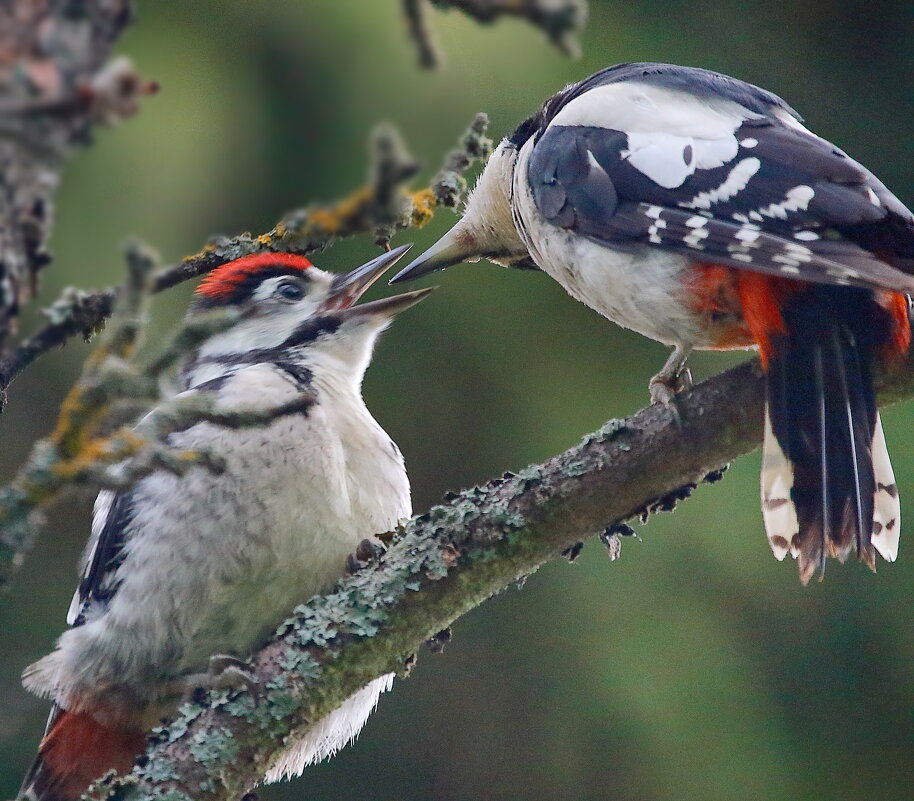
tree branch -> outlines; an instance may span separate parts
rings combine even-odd
[[[420,647],[472,608],[593,534],[619,527],[625,519],[671,509],[703,480],[716,481],[727,462],[758,447],[762,432],[763,384],[757,360],[706,381],[678,399],[680,423],[666,407],[652,406],[623,421],[613,420],[578,445],[544,463],[447,498],[447,502],[409,521],[382,559],[343,581],[332,595],[313,598],[279,628],[277,637],[254,658],[255,690],[209,692],[182,705],[177,719],[159,730],[130,778],[106,780],[95,793],[142,801],[165,798],[174,801],[238,798],[253,786],[289,741],[371,680],[390,672],[407,673]],[[912,356],[902,368],[878,377],[880,402],[893,402],[914,395],[914,360]]]
[[[155,85],[141,80],[127,59],[119,58],[104,66],[112,45],[131,18],[129,0],[51,0],[0,3],[0,176],[0,218],[7,222],[0,230],[0,342],[15,326],[20,300],[33,294],[39,271],[51,261],[48,246],[53,217],[55,195],[64,161],[74,148],[87,142],[94,123],[109,125],[136,112],[138,98],[155,90]]]
[[[329,204],[313,204],[287,214],[272,230],[257,236],[246,233],[233,237],[216,237],[199,252],[170,267],[161,270],[152,276],[150,292],[157,293],[198,277],[225,263],[249,254],[265,252],[292,252],[306,256],[321,251],[340,239],[370,232],[380,245],[386,245],[397,231],[427,225],[438,207],[455,208],[466,189],[465,171],[476,161],[488,157],[492,142],[485,136],[488,120],[485,114],[479,113],[461,138],[458,148],[449,153],[429,186],[418,190],[407,190],[407,184],[420,167],[407,151],[393,126],[379,126],[370,139],[371,164],[368,183],[342,200]],[[0,358],[0,411],[5,404],[8,386],[42,354],[63,345],[73,336],[82,335],[87,338],[111,315],[118,290],[82,291],[69,289],[46,313],[52,320],[49,324]]]
[[[566,55],[576,58],[581,54],[577,37],[586,25],[588,14],[587,0],[403,0],[403,6],[409,34],[417,46],[420,65],[425,68],[433,69],[440,65],[442,56],[428,23],[428,11],[430,5],[442,11],[456,9],[482,24],[490,24],[507,15],[523,19],[544,32],[551,43]]]

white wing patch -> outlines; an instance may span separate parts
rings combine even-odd
[[[758,171],[761,167],[761,161],[756,157],[741,159],[732,169],[723,183],[719,186],[706,192],[699,192],[689,201],[681,205],[688,208],[710,209],[713,204],[726,201],[733,197],[745,188],[750,180]]]
[[[886,445],[880,418],[877,414],[872,446],[872,454],[876,485],[874,501],[874,519],[871,540],[874,547],[887,562],[895,561],[898,551],[900,528],[900,507],[898,490]]]
[[[763,519],[769,543],[777,560],[783,560],[789,551],[796,559],[798,551],[793,544],[793,538],[799,533],[799,524],[795,505],[791,498],[791,492],[794,481],[793,468],[776,439],[773,432],[769,413],[766,406],[763,452],[761,475],[761,500]]]
[[[588,126],[612,129],[632,134],[663,132],[672,135],[713,141],[728,138],[746,119],[757,119],[764,115],[753,112],[736,102],[718,97],[701,97],[668,88],[631,81],[626,81],[592,88],[567,103],[551,121],[549,126]]]
[[[634,167],[662,187],[669,189],[677,188],[698,169],[709,169],[722,166],[736,157],[739,147],[735,133],[745,120],[761,116],[732,101],[719,98],[703,98],[666,88],[630,82],[623,82],[594,88],[567,103],[551,121],[550,126],[588,126],[622,131],[627,135],[628,149],[621,154]]]
[[[306,731],[302,737],[290,745],[265,775],[265,782],[270,783],[301,775],[307,766],[315,764],[332,755],[353,741],[377,705],[381,694],[391,689],[395,674],[391,673],[376,679],[352,695],[339,707]]]

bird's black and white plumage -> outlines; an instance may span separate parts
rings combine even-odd
[[[630,64],[605,70],[557,95],[508,139],[518,151],[530,144],[526,175],[536,209],[545,221],[598,242],[616,246],[642,242],[731,266],[822,283],[891,289],[914,289],[914,279],[891,267],[914,271],[914,219],[906,207],[870,172],[829,142],[810,133],[793,110],[777,96],[749,84],[701,69],[652,64]],[[888,263],[873,254],[891,253]]]
[[[183,372],[183,391],[173,402],[207,399],[217,412],[252,412],[259,422],[236,428],[202,420],[169,435],[167,445],[178,450],[211,453],[224,464],[219,473],[197,466],[181,477],[160,469],[141,478],[127,490],[101,493],[96,503],[91,536],[68,618],[72,627],[61,636],[54,651],[25,670],[26,688],[56,703],[37,757],[21,792],[38,801],[72,801],[108,769],[126,772],[145,746],[147,730],[175,710],[185,688],[206,679],[209,658],[219,653],[243,660],[268,639],[294,606],[331,587],[342,576],[347,558],[363,538],[390,530],[410,513],[409,484],[401,453],[365,407],[360,387],[375,341],[395,314],[415,304],[426,293],[409,293],[358,305],[354,301],[408,249],[400,247],[347,274],[334,276],[291,254],[258,254],[229,263],[210,274],[198,288],[194,310],[219,306],[237,309],[238,321],[208,338],[191,356]],[[390,675],[374,680],[290,744],[265,776],[270,782],[297,773],[352,741],[392,679]]]
[[[570,294],[617,323],[674,347],[673,355],[652,383],[652,398],[669,400],[689,350],[758,347],[768,372],[769,422],[762,479],[766,528],[775,554],[799,556],[804,581],[824,565],[824,556],[853,554],[872,565],[874,546],[886,559],[895,559],[899,516],[897,495],[876,412],[870,375],[873,359],[905,353],[910,337],[905,294],[914,290],[914,216],[871,172],[832,144],[808,131],[795,111],[776,95],[747,83],[703,69],[651,63],[612,66],[557,93],[501,143],[491,157],[458,225],[393,280],[418,276],[477,255],[508,265],[536,266],[556,279]]]

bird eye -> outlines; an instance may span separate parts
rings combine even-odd
[[[302,298],[305,293],[304,289],[299,283],[291,281],[286,281],[278,285],[275,293],[286,300],[294,301]]]

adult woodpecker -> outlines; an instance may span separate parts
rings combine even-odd
[[[24,783],[22,794],[43,801],[72,801],[108,769],[127,773],[146,744],[146,731],[163,716],[172,715],[184,690],[201,679],[215,653],[243,659],[267,639],[294,606],[331,587],[343,574],[347,557],[366,536],[390,530],[411,512],[409,485],[400,450],[368,412],[360,388],[375,340],[395,315],[423,299],[426,289],[354,306],[365,290],[407,250],[408,245],[389,252],[342,276],[316,269],[304,256],[258,253],[218,267],[199,285],[192,311],[232,306],[240,311],[236,324],[206,340],[183,366],[184,395],[204,394],[225,411],[291,409],[262,424],[234,430],[203,422],[168,437],[173,448],[208,451],[224,459],[225,471],[218,475],[199,467],[180,477],[163,471],[152,473],[124,492],[102,492],[96,501],[91,537],[83,561],[83,575],[67,617],[72,627],[61,636],[54,651],[25,670],[24,686],[55,703],[37,758]],[[265,778],[270,781],[297,773],[352,741],[393,678],[387,675],[370,683],[311,729],[275,763]]]
[[[900,519],[897,491],[875,403],[871,374],[874,358],[902,356],[911,342],[906,294],[914,290],[914,216],[875,176],[832,144],[810,132],[784,100],[756,86],[702,69],[650,63],[614,65],[557,93],[501,143],[490,158],[457,226],[392,280],[402,281],[481,256],[506,266],[538,267],[558,281],[571,295],[618,324],[674,347],[668,362],[650,383],[652,401],[670,401],[687,373],[683,368],[690,350],[758,347],[766,376],[767,406],[761,485],[763,519],[775,557],[795,556],[805,584],[830,555],[844,560],[851,552],[874,569],[876,550],[890,562],[896,558]]]

